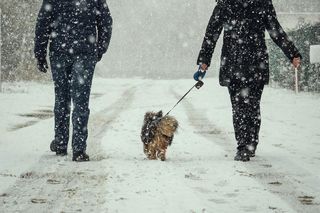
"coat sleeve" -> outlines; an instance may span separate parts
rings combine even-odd
[[[112,26],[113,20],[107,4],[105,0],[98,0],[97,22],[98,36],[98,54],[102,55],[103,54],[107,51],[111,38],[112,32]]]
[[[38,60],[42,60],[46,58],[47,52],[47,48],[50,36],[52,30],[53,16],[53,6],[50,0],[43,0],[43,2],[37,18],[36,28],[35,30],[35,34],[34,45],[35,43],[34,52],[35,56]]]
[[[284,53],[289,59],[292,62],[293,58],[298,57],[302,58],[302,57],[298,50],[293,43],[289,38],[281,26],[277,19],[277,15],[276,14],[275,9],[272,3],[272,0],[269,0],[267,4],[266,15],[266,28],[272,39],[282,50]]]
[[[208,24],[205,35],[200,52],[198,57],[197,64],[206,64],[210,66],[212,57],[216,43],[221,33],[223,27],[223,23],[222,18],[223,13],[222,9],[224,8],[222,6],[219,2],[216,7],[214,9]]]

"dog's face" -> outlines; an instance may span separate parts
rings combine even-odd
[[[164,116],[161,120],[158,126],[158,131],[163,135],[164,135],[168,137],[173,137],[173,135],[177,129],[178,127],[178,122],[174,117],[170,116]]]

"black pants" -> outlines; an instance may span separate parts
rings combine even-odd
[[[55,104],[54,108],[55,120],[55,139],[58,143],[58,149],[65,150],[67,149],[69,138],[69,128],[71,108],[71,102],[73,103],[72,118],[73,127],[72,136],[72,144],[73,152],[82,152],[86,150],[86,142],[88,134],[87,126],[90,112],[89,107],[89,100],[93,75],[96,63],[96,59],[95,56],[87,55],[82,55],[76,56],[59,54],[61,55],[51,55],[51,62],[52,74],[55,87]]]
[[[228,87],[232,105],[233,118],[233,122],[235,134],[238,146],[238,150],[249,149],[255,149],[259,141],[259,134],[261,122],[260,107],[261,96],[264,88],[264,84],[246,83],[248,84],[238,83],[232,83]]]

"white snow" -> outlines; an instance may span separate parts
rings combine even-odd
[[[152,80],[130,79],[94,79],[91,100],[91,114],[89,125],[88,153],[92,161],[85,163],[76,163],[71,161],[71,149],[67,157],[58,157],[49,151],[49,145],[53,137],[53,126],[52,109],[54,100],[52,84],[22,83],[12,85],[4,84],[5,92],[0,94],[1,103],[0,108],[0,212],[142,212],[208,213],[213,212],[320,212],[320,171],[319,167],[320,155],[320,99],[319,95],[304,93],[296,95],[291,91],[266,87],[262,99],[262,125],[257,156],[247,163],[233,161],[236,145],[234,137],[229,96],[226,88],[218,86],[217,78],[206,78],[204,86],[199,90],[192,91],[171,114],[177,118],[180,123],[180,128],[169,148],[166,162],[146,160],[143,154],[140,133],[144,112],[151,110],[169,110],[184,93],[195,83],[191,80]]]
[[[320,61],[320,45],[310,45],[310,63],[318,63],[319,65]]]

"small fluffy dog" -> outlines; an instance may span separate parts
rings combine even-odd
[[[163,117],[162,111],[156,112],[158,113],[152,112],[147,112],[144,117],[144,121],[141,132],[141,139],[143,143],[144,152],[149,160],[154,160],[159,158],[163,161],[167,160],[166,159],[166,151],[167,147],[171,145],[173,140],[174,134],[178,127],[178,121],[173,117],[167,115]]]

